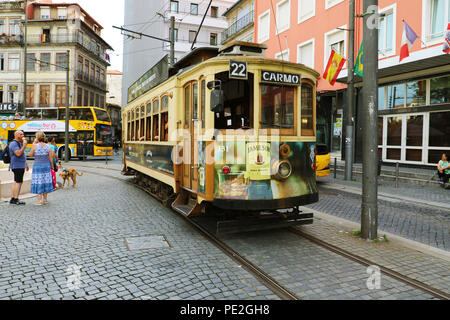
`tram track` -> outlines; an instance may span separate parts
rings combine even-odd
[[[244,268],[257,279],[279,297],[284,300],[302,300],[298,296],[282,285],[275,279],[248,260],[217,237],[200,224],[173,210],[172,211],[181,217],[211,242],[236,262]],[[317,245],[341,256],[365,266],[378,266],[383,274],[429,294],[441,300],[450,300],[450,295],[440,290],[420,281],[411,278],[389,268],[381,266],[374,262],[352,253],[348,251],[328,243],[316,237],[306,233],[294,227],[290,227],[286,229],[291,233],[308,240]],[[136,187],[149,194],[156,199],[160,200],[146,188],[132,182],[114,176],[92,171],[86,171],[86,172],[103,176],[128,183]],[[118,171],[108,168],[96,168],[105,170]],[[96,169],[92,167],[80,166],[80,167]]]

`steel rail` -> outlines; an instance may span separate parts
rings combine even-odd
[[[326,242],[311,235],[292,227],[288,228],[288,230],[293,233],[306,239],[316,244],[351,260],[366,266],[370,266],[375,265],[379,267],[381,272],[397,280],[419,289],[432,295],[442,300],[450,300],[450,295],[438,289],[432,287],[424,283],[417,280],[411,278],[391,269],[381,266],[376,263],[333,245]]]

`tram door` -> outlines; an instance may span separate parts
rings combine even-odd
[[[184,88],[184,94],[185,116],[184,123],[183,146],[183,186],[197,193],[198,187],[198,132],[199,128],[198,113],[198,83],[195,82],[188,85]]]

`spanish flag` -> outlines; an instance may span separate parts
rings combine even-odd
[[[333,50],[332,49],[331,53],[323,78],[327,80],[331,85],[334,85],[340,72],[345,64],[346,60]]]
[[[354,72],[361,77],[363,77],[363,63],[364,59],[363,46],[363,42],[361,42],[361,43],[358,55],[356,59],[356,63]]]

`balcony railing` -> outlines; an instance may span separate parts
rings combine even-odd
[[[204,14],[204,11],[201,11],[199,7],[198,13],[196,14],[190,11],[174,11],[170,10],[170,9],[165,11],[165,17],[170,19],[170,15],[178,14],[184,16],[188,16],[186,15],[198,17],[202,18]],[[226,20],[226,18],[222,16],[212,16],[211,13],[211,8],[206,16],[206,18],[210,18],[220,20]]]
[[[105,56],[105,53],[98,48],[96,43],[94,43],[85,37],[82,37],[77,31],[72,33],[62,34],[31,34],[27,35],[28,44],[51,43],[61,44],[62,43],[77,43],[95,55],[101,60],[109,63]]]
[[[77,79],[85,82],[97,87],[101,89],[106,90],[106,82],[99,79],[94,78],[92,74],[90,74],[87,72],[83,72],[82,70],[78,69],[77,70]]]
[[[21,44],[23,40],[23,36],[21,34],[13,35],[2,34],[4,33],[0,34],[0,44]]]
[[[227,29],[223,32],[222,33],[222,37],[223,41],[224,41],[229,38],[236,34],[251,24],[254,23],[254,12],[252,11],[246,15],[241,18],[235,22]]]
[[[5,9],[9,10],[14,9],[24,9],[24,1],[2,1],[0,0],[0,9]]]

